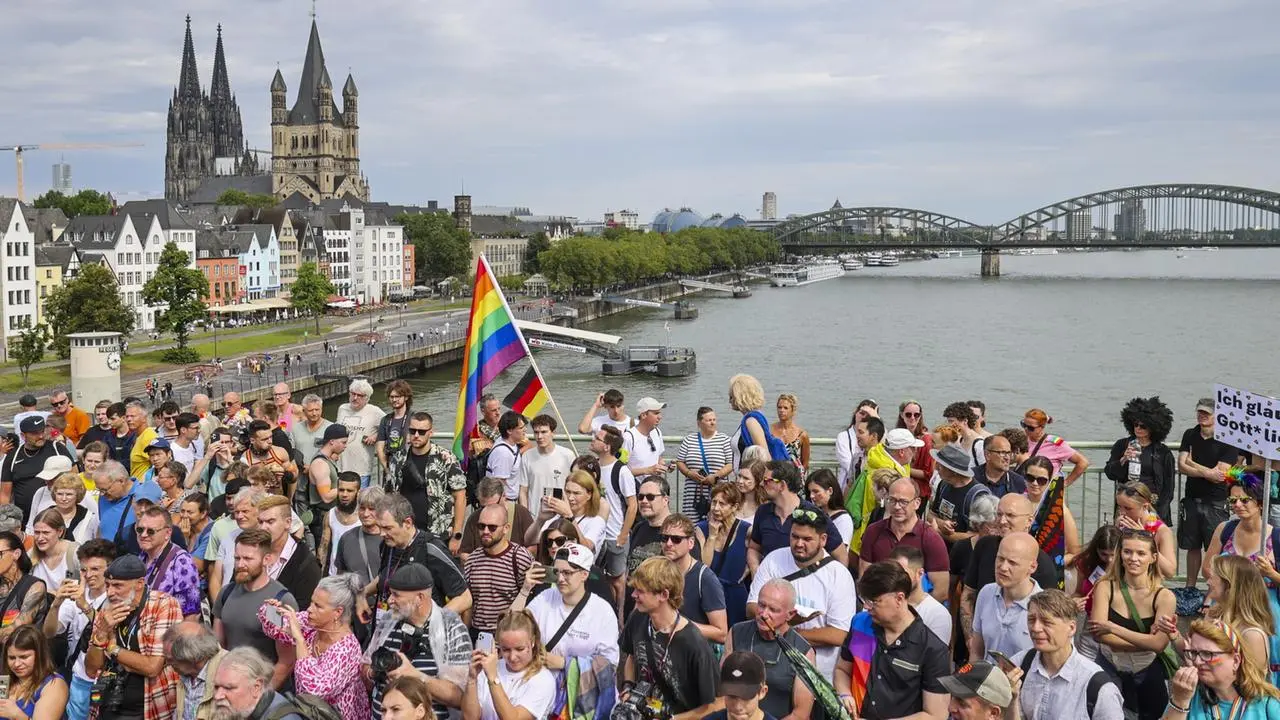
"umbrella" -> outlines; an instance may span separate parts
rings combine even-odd
[[[784,638],[782,633],[774,631],[775,639],[787,660],[793,668],[797,675],[812,692],[816,700],[825,711],[827,718],[831,720],[854,720],[843,706],[834,687],[809,661],[807,657]]]

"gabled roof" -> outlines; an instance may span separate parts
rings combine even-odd
[[[60,208],[47,208],[37,209],[26,205],[22,205],[26,222],[29,228],[35,236],[35,240],[37,245],[53,242],[54,238],[53,234],[54,228],[65,228],[69,220]]]
[[[198,189],[193,192],[187,202],[191,205],[210,205],[215,204],[224,191],[231,189],[236,189],[251,194],[259,194],[268,195],[273,194],[272,179],[270,174],[250,176],[215,176],[206,178],[201,184]]]
[[[125,225],[130,219],[127,214],[122,213],[115,215],[90,216],[82,215],[70,220],[62,237],[83,252],[97,251],[102,252],[114,250],[119,236],[123,231]]]
[[[271,225],[278,238],[283,232],[283,225],[289,217],[289,210],[278,205],[274,207],[262,209],[243,207],[230,219],[229,224],[237,225],[256,224]]]
[[[194,225],[181,213],[177,211],[176,206],[163,199],[152,199],[148,200],[134,201],[127,202],[119,208],[119,213],[128,214],[146,214],[156,217],[159,221],[162,230],[167,231],[176,229],[181,230],[190,230],[195,229]]]
[[[320,113],[318,109],[319,89],[326,82],[331,90],[332,85],[325,67],[325,62],[317,25],[313,19],[302,71],[297,91],[297,98],[289,116],[289,123],[297,125],[316,124],[319,120]],[[335,120],[341,116],[336,104],[332,100],[331,96],[332,116]]]
[[[77,254],[76,249],[69,245],[36,245],[34,256],[36,266],[58,266],[65,272],[69,267],[72,257]]]
[[[17,200],[13,198],[0,197],[0,223],[6,223],[13,215],[15,209],[19,204]],[[7,225],[0,225],[1,232]]]

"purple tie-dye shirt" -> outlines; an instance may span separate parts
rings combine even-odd
[[[145,554],[140,554],[140,558],[147,564],[147,584],[150,589],[169,594],[177,600],[184,616],[199,615],[201,597],[199,576],[191,556],[188,552],[172,543],[157,555],[157,560],[162,560],[167,552],[171,557],[163,562],[168,566],[159,573],[155,561],[149,561]]]

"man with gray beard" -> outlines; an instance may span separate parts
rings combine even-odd
[[[231,650],[224,655],[214,675],[214,707],[210,720],[260,720],[269,717],[279,720],[305,720],[299,713],[289,711],[296,708],[283,696],[274,691],[271,684],[273,664],[251,647],[242,647]]]

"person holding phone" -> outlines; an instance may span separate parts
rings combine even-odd
[[[544,499],[551,494],[553,489],[562,489],[576,456],[573,451],[554,442],[554,434],[557,427],[557,421],[545,413],[533,418],[531,422],[535,447],[522,455],[516,469],[519,503],[535,513],[540,511]]]
[[[570,542],[559,547],[554,556],[553,574],[546,573],[543,566],[534,566],[526,573],[524,585],[511,607],[515,611],[527,608],[537,622],[547,647],[546,664],[553,672],[565,669],[567,658],[601,655],[615,664],[619,661],[617,619],[611,602],[602,596],[591,592],[587,585],[589,575],[595,561],[595,554],[581,544]],[[527,600],[530,590],[553,575],[552,585],[531,600]]]
[[[88,716],[91,689],[95,681],[85,673],[85,655],[81,640],[89,627],[91,617],[106,601],[105,570],[115,556],[115,545],[103,539],[93,539],[80,546],[77,551],[80,568],[80,580],[67,579],[54,591],[53,600],[43,626],[44,634],[51,640],[60,635],[65,635],[68,649],[68,664],[71,669],[67,715],[70,720],[85,720]]]
[[[580,470],[570,473],[562,488],[555,488],[541,499],[541,511],[535,521],[539,533],[543,533],[555,522],[563,520],[573,523],[578,529],[581,543],[594,551],[604,536],[607,522],[600,516],[601,498],[599,487],[588,472]],[[535,537],[530,529],[523,538],[527,541]],[[535,543],[525,542],[530,545]]]
[[[6,691],[0,699],[0,717],[12,720],[55,720],[62,717],[68,701],[68,688],[66,683],[56,671],[47,640],[35,626],[22,626],[10,637],[5,648],[5,666],[8,672],[3,678]]]

